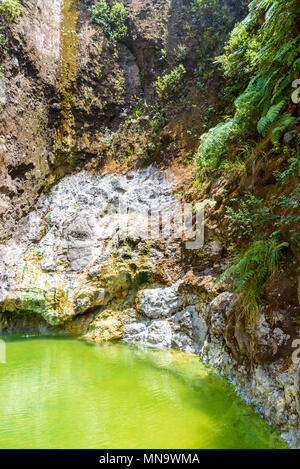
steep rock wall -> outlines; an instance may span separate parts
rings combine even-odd
[[[15,222],[26,216],[37,201],[40,194],[58,179],[77,165],[96,155],[103,146],[102,139],[109,124],[115,121],[118,126],[121,108],[140,87],[137,67],[131,53],[124,44],[120,58],[105,40],[101,29],[92,24],[85,2],[63,0],[48,1],[26,0],[20,17],[12,29],[8,50],[1,65],[2,75],[0,82],[0,110],[1,114],[0,131],[0,239],[8,239],[14,229]],[[126,94],[124,85],[126,80],[130,85]]]
[[[131,166],[137,159],[158,158],[162,161],[188,154],[198,145],[198,137],[202,130],[204,109],[212,105],[219,106],[222,91],[218,82],[219,77],[211,75],[206,91],[191,84],[192,91],[182,100],[177,99],[171,105],[168,120],[156,131],[149,116],[139,120],[132,115],[133,101],[138,98],[138,106],[146,100],[148,104],[155,104],[154,83],[157,77],[178,65],[178,47],[183,44],[188,53],[185,60],[187,85],[192,80],[199,61],[197,50],[202,43],[205,30],[203,18],[191,22],[191,5],[187,0],[177,0],[161,2],[152,1],[147,3],[136,0],[126,0],[128,34],[122,43],[114,44],[107,40],[101,28],[91,21],[90,0],[57,0],[53,1],[23,0],[22,5],[22,14],[12,28],[10,41],[1,67],[3,76],[0,80],[0,110],[2,118],[0,124],[0,239],[8,239],[14,228],[14,224],[29,212],[41,193],[66,174],[85,165],[90,159],[95,167],[100,167],[104,156],[121,162],[122,167]],[[242,6],[232,6],[229,0],[230,16],[239,18],[243,10]],[[161,53],[165,50],[168,58],[167,63],[161,60]]]
[[[167,167],[177,157],[187,156],[198,144],[199,133],[207,124],[204,115],[212,105],[223,114],[219,77],[211,76],[206,92],[192,82],[198,62],[197,53],[203,38],[204,18],[191,25],[189,2],[182,0],[144,2],[139,0],[127,0],[129,37],[116,46],[106,41],[102,30],[91,21],[87,1],[63,0],[48,1],[24,0],[24,13],[14,26],[0,84],[0,286],[0,321],[2,333],[62,331],[83,335],[92,340],[119,338],[152,346],[168,346],[198,353],[204,360],[220,369],[236,387],[240,394],[285,435],[292,447],[299,446],[299,369],[291,362],[292,342],[296,335],[295,323],[299,308],[295,293],[295,281],[282,273],[279,279],[270,279],[263,296],[256,322],[251,325],[243,317],[229,285],[216,286],[215,282],[227,263],[224,257],[228,243],[224,229],[224,199],[237,193],[240,184],[261,183],[258,169],[252,167],[241,182],[235,174],[226,174],[203,189],[203,200],[207,196],[217,204],[209,210],[203,250],[188,251],[182,239],[141,239],[141,235],[122,236],[116,221],[116,209],[120,199],[127,198],[134,211],[124,218],[143,228],[147,209],[165,206],[166,213],[172,213],[183,189],[192,178],[190,169],[181,163],[169,172],[148,164],[152,157]],[[136,94],[155,105],[154,80],[166,70],[160,54],[166,49],[169,70],[177,64],[177,49],[184,43],[187,49],[185,86],[193,84],[186,94],[182,91],[171,103],[171,112],[161,128],[153,130],[153,122],[148,115],[139,118],[137,109],[132,116],[131,100]],[[111,160],[107,166],[101,167],[104,156]],[[131,173],[126,170],[130,166],[136,169]]]
[[[48,102],[56,84],[60,52],[60,0],[43,2],[28,0],[25,4],[26,11],[15,26],[10,48],[2,65],[3,73],[1,80],[1,86],[2,90],[0,108],[1,115],[0,128],[0,191],[1,195],[0,208],[0,239],[5,239],[9,237],[14,228],[14,223],[27,213],[37,200],[40,193],[45,186],[49,175],[48,158],[51,147],[51,126],[49,126],[49,106]]]
[[[292,338],[282,325],[272,323],[262,307],[256,322],[251,325],[242,321],[240,316],[232,320],[237,309],[236,295],[226,290],[226,285],[216,286],[216,281],[224,265],[221,242],[214,239],[207,239],[202,249],[195,249],[197,272],[193,269],[193,265],[185,262],[186,242],[172,225],[171,237],[165,237],[160,230],[157,237],[149,236],[148,213],[169,215],[170,219],[180,210],[180,204],[174,194],[179,177],[172,171],[163,171],[151,166],[143,170],[129,172],[125,175],[101,175],[86,171],[63,178],[48,196],[42,196],[37,207],[20,224],[13,237],[0,247],[0,306],[3,311],[0,322],[2,333],[57,331],[84,335],[88,340],[98,341],[118,339],[153,347],[172,347],[199,354],[207,363],[216,367],[232,382],[241,396],[282,433],[292,447],[299,446],[299,414],[297,410],[299,387],[297,368],[288,353]]]

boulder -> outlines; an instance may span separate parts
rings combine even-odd
[[[152,319],[157,318],[166,318],[176,314],[183,305],[183,301],[181,297],[178,292],[178,283],[170,287],[155,287],[146,289],[142,291],[139,295],[137,300],[137,304],[138,310],[142,313],[147,317]]]

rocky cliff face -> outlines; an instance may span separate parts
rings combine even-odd
[[[183,190],[188,193],[187,201],[194,200],[193,172],[190,157],[208,120],[213,123],[219,110],[223,112],[220,77],[211,75],[205,91],[193,81],[206,26],[205,19],[191,21],[190,2],[183,0],[154,1],[126,0],[128,34],[122,43],[114,44],[107,40],[101,28],[90,20],[89,1],[61,0],[49,1],[25,0],[23,13],[12,29],[12,37],[3,64],[3,75],[0,80],[0,282],[0,325],[2,333],[60,331],[79,334],[96,341],[119,339],[151,346],[173,347],[198,354],[208,363],[220,369],[246,401],[254,405],[258,412],[281,431],[292,447],[300,445],[299,370],[291,360],[293,340],[297,337],[296,319],[300,312],[292,257],[286,271],[270,278],[264,290],[256,321],[247,321],[230,284],[215,284],[227,263],[230,244],[224,225],[224,203],[227,197],[234,197],[242,185],[258,182],[265,190],[262,173],[252,166],[252,172],[243,178],[228,172],[212,183],[204,183],[197,200],[208,198],[215,202],[206,212],[205,241],[203,248],[186,249],[186,241],[172,223],[169,237],[162,232],[162,215],[170,219],[180,210]],[[155,96],[153,83],[164,71],[166,53],[170,71],[178,64],[178,51],[185,44],[185,88],[162,107]],[[223,2],[234,23],[242,9],[229,1]],[[149,235],[149,210],[157,227],[156,236]],[[146,108],[141,115],[140,103],[146,100]]]
[[[24,0],[22,14],[12,28],[10,41],[1,65],[0,93],[1,121],[0,162],[1,166],[0,187],[1,194],[0,219],[0,239],[8,239],[14,229],[14,224],[29,212],[38,199],[39,195],[64,175],[92,160],[94,166],[101,165],[103,156],[121,162],[122,167],[131,166],[134,159],[155,158],[155,151],[160,160],[167,159],[177,146],[176,154],[187,153],[198,143],[197,137],[201,131],[203,109],[190,103],[190,111],[186,112],[186,102],[172,104],[168,118],[168,126],[156,129],[155,121],[148,116],[135,120],[137,103],[147,100],[149,105],[153,102],[155,79],[164,72],[165,63],[162,59],[163,50],[167,54],[169,70],[177,64],[178,48],[181,42],[189,52],[186,59],[186,82],[192,77],[198,60],[196,52],[204,30],[201,18],[195,25],[191,25],[189,2],[184,0],[146,3],[138,0],[126,2],[129,33],[122,43],[115,44],[107,40],[101,28],[91,21],[90,6],[92,2],[87,0],[58,0],[52,1]],[[209,96],[204,98],[202,89],[193,91],[194,100],[208,106],[218,102],[217,80],[211,79]],[[237,7],[230,10],[233,20],[241,13],[242,9]]]
[[[171,238],[164,239],[161,233],[156,238],[148,237],[148,209],[155,215],[160,211],[171,218],[181,207],[174,194],[179,175],[170,170],[161,171],[151,166],[142,170],[132,171],[124,175],[101,175],[86,171],[64,177],[51,191],[49,195],[40,197],[37,208],[21,221],[10,240],[0,246],[1,304],[2,311],[0,325],[3,334],[21,332],[48,332],[55,331],[79,334],[90,340],[100,341],[123,338],[127,342],[159,347],[172,347],[199,354],[206,362],[220,369],[246,401],[254,405],[258,412],[281,431],[293,447],[298,446],[299,416],[297,410],[299,382],[296,365],[286,355],[291,337],[261,309],[258,322],[248,326],[237,314],[236,296],[223,285],[216,287],[216,281],[223,267],[222,246],[216,239],[207,240],[202,249],[195,250],[197,273],[185,259],[185,241],[173,231]]]

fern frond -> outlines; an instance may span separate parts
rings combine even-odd
[[[287,127],[293,124],[293,123],[298,119],[294,117],[287,113],[286,113],[276,122],[276,126],[272,129],[270,138],[274,146],[278,145],[281,132]]]
[[[268,242],[258,241],[253,242],[246,251],[240,253],[235,259],[235,263],[228,268],[221,276],[218,283],[232,277],[234,278],[234,286],[235,290],[240,296],[246,310],[250,315],[257,309],[257,304],[262,287],[270,274],[274,273],[276,269],[281,256],[281,252],[283,248],[288,246],[288,243],[282,243],[278,244],[273,240]]]
[[[285,104],[285,100],[283,100],[278,103],[272,106],[271,107],[265,116],[260,119],[257,125],[258,132],[264,135],[265,135],[270,126],[273,122],[277,116],[284,105]]]

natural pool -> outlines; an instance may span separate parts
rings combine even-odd
[[[236,395],[226,381],[214,371],[205,367],[196,356],[168,350],[160,351],[141,349],[119,343],[100,346],[92,345],[80,340],[56,336],[6,338],[6,364],[0,364],[0,448],[155,448],[159,449],[180,448],[277,448],[286,446],[277,434],[246,405]]]

